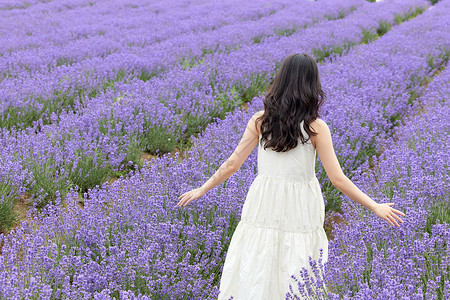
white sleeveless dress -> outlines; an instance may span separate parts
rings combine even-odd
[[[299,294],[296,281],[290,277],[294,274],[300,281],[300,271],[303,266],[312,274],[309,266],[308,257],[319,260],[319,248],[323,249],[322,262],[326,262],[328,258],[328,240],[323,227],[325,212],[324,203],[319,183],[315,175],[315,161],[316,151],[310,141],[302,145],[299,138],[299,143],[297,147],[286,152],[276,152],[267,147],[265,151],[259,143],[257,161],[258,173],[250,187],[242,210],[241,219],[237,226],[230,242],[223,268],[220,284],[218,300],[228,300],[232,295],[234,300],[273,300],[284,299],[291,283],[294,293]],[[302,127],[303,135],[307,136],[305,132]]]

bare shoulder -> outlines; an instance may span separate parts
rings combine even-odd
[[[311,121],[310,126],[313,131],[317,133],[323,132],[325,129],[325,131],[329,130],[328,126],[324,120],[317,118],[312,122]]]
[[[316,148],[317,150],[317,143],[319,138],[323,135],[327,136],[329,132],[329,128],[325,121],[324,121],[321,119],[317,118],[312,122],[310,123],[310,127],[313,132],[317,133],[317,135],[313,136],[312,134],[310,137],[311,141],[315,149]]]
[[[264,110],[260,111],[259,111],[255,113],[254,114],[251,119],[252,119],[255,125],[258,136],[260,133],[260,122],[256,122],[256,119],[263,115],[264,111]]]
[[[254,121],[256,121],[257,118],[261,116],[262,116],[263,112],[264,114],[264,109],[263,111],[259,111],[253,114],[254,115],[250,118]]]

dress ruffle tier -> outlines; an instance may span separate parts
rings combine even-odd
[[[285,295],[289,290],[290,283],[294,292],[298,291],[296,281],[290,277],[294,274],[299,280],[301,267],[309,268],[308,255],[315,259],[319,259],[319,248],[323,249],[323,261],[327,261],[328,247],[328,242],[326,234],[323,228],[324,210],[324,203],[316,177],[306,181],[292,180],[271,176],[257,175],[249,190],[246,201],[243,207],[241,219],[236,228],[229,246],[222,274],[219,298],[228,300],[232,295],[234,300],[256,299],[285,299]]]

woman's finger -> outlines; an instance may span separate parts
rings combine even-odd
[[[190,199],[186,202],[185,202],[183,206],[186,206],[188,204],[193,200],[191,199]]]
[[[180,204],[178,205],[183,206],[186,201],[186,199],[184,199],[178,203]]]
[[[395,225],[390,221],[391,220],[387,217],[385,218],[387,222],[393,226]]]
[[[399,216],[394,213],[392,213],[392,216],[396,219],[402,223],[404,222]]]
[[[180,200],[177,205],[180,206],[185,206],[191,202],[191,201],[196,199],[199,198],[198,193],[198,189],[194,190],[193,190],[186,192],[179,197],[178,200]]]
[[[388,215],[388,216],[391,221],[392,222],[396,225],[395,226],[399,227],[398,223],[397,222],[393,216],[392,215]]]
[[[184,195],[180,197],[180,200],[178,204],[179,205],[185,202],[186,200],[186,196]]]
[[[402,212],[398,210],[394,209],[393,210],[394,212],[403,216],[404,216],[406,215]]]

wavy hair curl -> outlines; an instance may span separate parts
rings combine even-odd
[[[313,57],[308,54],[300,54],[296,53],[288,56],[284,59],[272,83],[269,87],[263,100],[264,108],[264,113],[256,119],[256,122],[261,122],[261,146],[264,142],[264,149],[269,148],[277,152],[285,152],[296,147],[299,139],[303,145],[308,141],[310,136],[314,136],[317,134],[311,130],[310,125],[315,119],[319,117],[319,109],[327,97],[322,89],[317,64]],[[300,130],[302,120],[304,129],[309,136],[303,136],[301,129]]]

